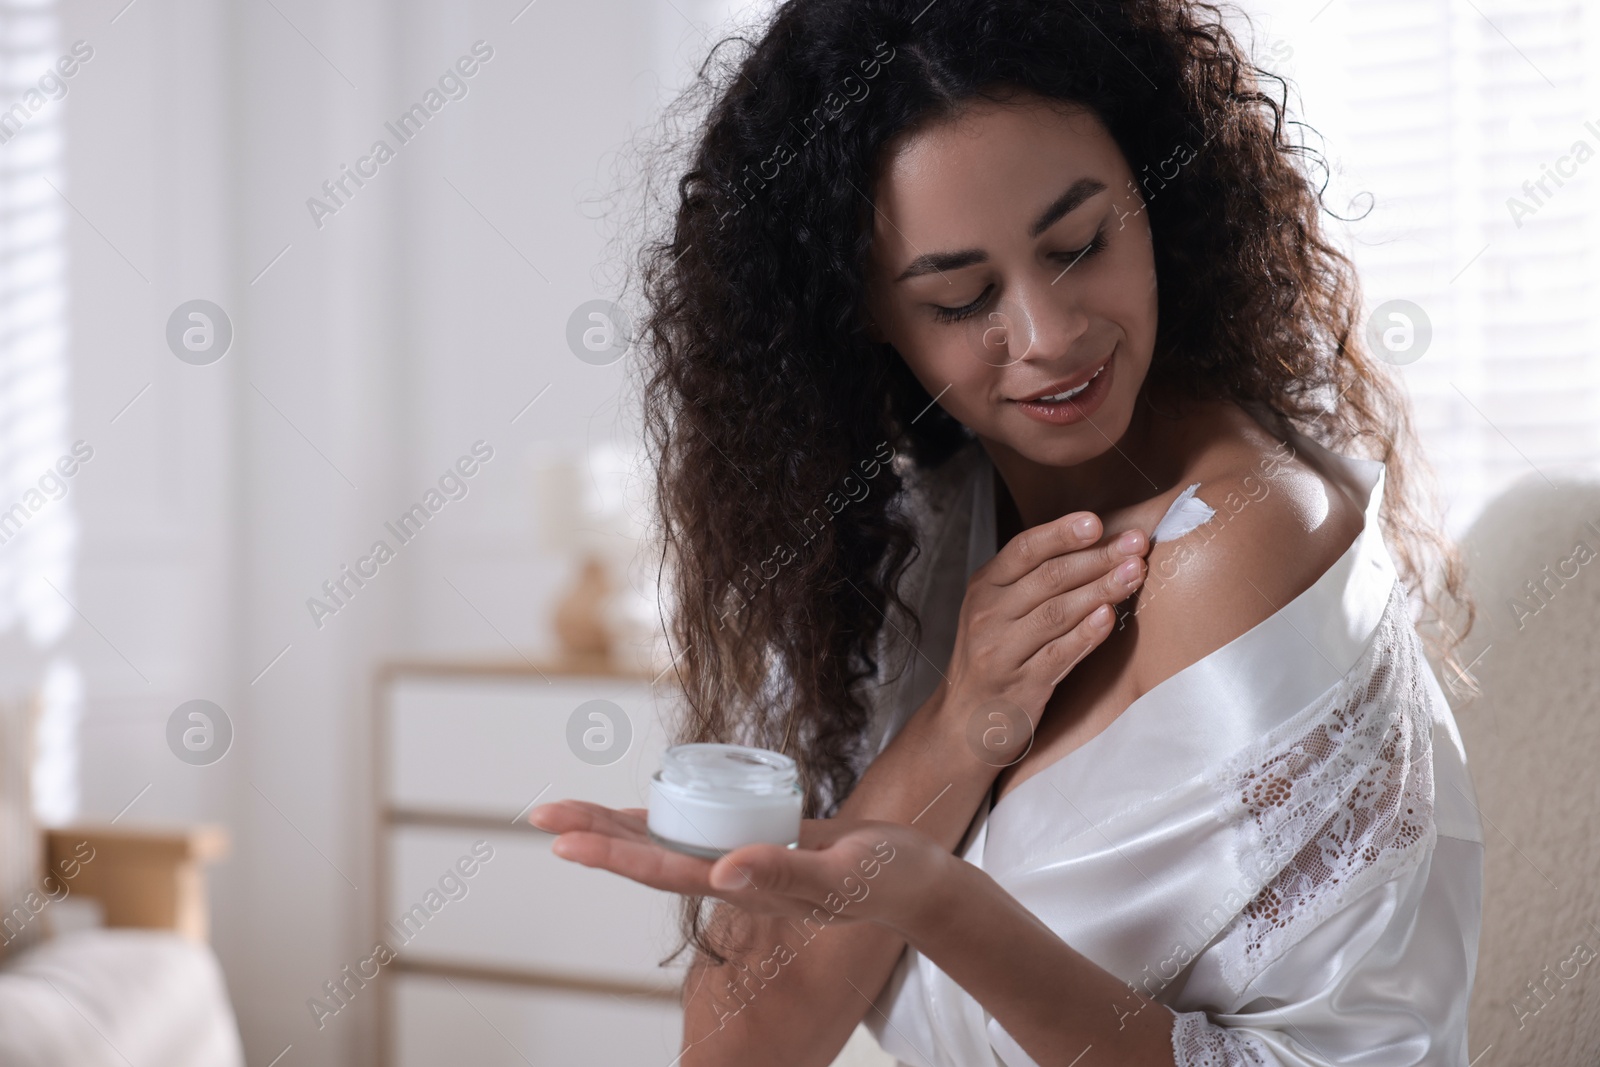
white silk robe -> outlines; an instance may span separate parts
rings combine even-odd
[[[1448,704],[1423,652],[1378,521],[1386,469],[1377,461],[1339,455],[1296,433],[1290,444],[1314,455],[1365,504],[1365,527],[1345,553],[1309,588],[1252,629],[1152,688],[1089,742],[1022,781],[992,809],[986,800],[957,848],[1075,949],[1129,984],[1126,999],[1116,1004],[1061,1004],[1061,1013],[1169,1012],[1178,1067],[1467,1066],[1467,1002],[1476,961],[1481,907],[1482,835],[1461,741]],[[933,505],[921,568],[909,591],[923,625],[920,654],[899,656],[897,678],[881,686],[871,751],[879,751],[932,690],[949,656],[966,577],[996,552],[993,467],[975,446],[951,463],[943,503]],[[910,947],[865,1020],[885,1049],[911,1067],[1039,1067],[976,1000]],[[1216,514],[1181,537],[1200,539],[1242,506],[1207,497],[1202,484],[1197,494]]]

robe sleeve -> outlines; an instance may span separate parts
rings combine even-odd
[[[1426,861],[1396,878],[1371,887],[1323,922],[1256,977],[1244,991],[1235,1010],[1174,1012],[1173,1048],[1176,1067],[1326,1067],[1359,1063],[1363,1067],[1466,1066],[1466,1004],[1476,958],[1483,846],[1481,842],[1440,835]],[[1214,960],[1201,954],[1187,987],[1224,988]]]

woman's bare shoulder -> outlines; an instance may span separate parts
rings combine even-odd
[[[1149,551],[1147,577],[1130,613],[1135,636],[1131,665],[1140,694],[1253,628],[1314,584],[1348,550],[1364,525],[1363,511],[1344,489],[1315,463],[1236,408],[1222,419],[1219,431],[1197,455],[1185,484],[1200,483],[1193,496],[1213,509],[1210,518],[1179,538],[1157,543]]]

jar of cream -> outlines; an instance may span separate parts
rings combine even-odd
[[[647,826],[652,839],[673,850],[711,860],[745,844],[768,843],[793,847],[797,844],[801,821],[802,798],[795,761],[779,752],[731,744],[697,743],[672,746],[663,754],[661,768],[650,780]]]

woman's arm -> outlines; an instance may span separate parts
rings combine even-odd
[[[917,949],[988,1010],[1010,1038],[1039,1065],[1174,1065],[1174,1013],[1130,991],[1127,984],[1077,952],[980,869],[949,854],[993,774],[960,741],[965,717],[933,702],[918,715],[931,744],[978,776],[976,786],[966,779],[954,819],[924,827],[943,799],[916,825],[937,841],[885,833],[900,851],[867,900],[847,906],[841,917],[871,920],[846,926],[835,922],[828,934],[847,943],[836,955],[816,955],[795,1021],[819,1031],[814,1056],[778,1062],[825,1064],[835,1054],[868,999],[876,996],[905,943]],[[1129,665],[1145,688],[1239,635],[1311,583],[1359,530],[1359,514],[1314,506],[1320,486],[1303,477],[1295,483],[1277,480],[1271,497],[1258,492],[1245,515],[1231,509],[1226,541],[1177,561],[1171,554],[1182,539],[1150,553],[1151,574],[1160,576],[1159,594],[1140,611],[1141,639]],[[783,900],[821,901],[837,888],[849,865],[823,852],[779,858],[756,852],[732,857],[769,900],[734,899],[742,916],[762,923],[781,939],[795,913],[759,918]],[[881,764],[886,776],[860,790],[865,803],[840,811],[840,832],[851,819],[876,819],[875,810],[919,811],[923,804],[897,791],[921,775],[922,789],[941,790],[951,776],[947,771],[929,778],[911,750]],[[707,1051],[728,1034],[734,1019],[704,1023]],[[854,955],[854,948],[890,945],[882,959]],[[739,1055],[759,1058],[753,1050],[775,1046],[738,1043]],[[723,862],[712,877],[719,891],[734,885],[714,880],[733,871]],[[1212,490],[1229,499],[1230,481],[1216,479]],[[769,986],[740,1013],[753,1017]],[[748,1030],[763,1041],[783,1039],[775,1031]],[[707,1053],[704,1064],[743,1062]],[[857,975],[851,966],[881,966]],[[822,944],[820,936],[801,955]]]
[[[1022,754],[1056,684],[1109,633],[1112,613],[1107,606],[1098,622],[1089,618],[1096,608],[1125,599],[1141,582],[1148,539],[1136,530],[1130,541],[1099,546],[1100,522],[1088,513],[1074,513],[1016,536],[969,580],[947,678],[868,768],[835,817],[913,825],[948,853],[956,847],[1001,766]],[[891,974],[906,944],[902,937],[881,925],[824,923],[807,941],[790,921],[721,905],[715,920],[729,924],[751,951],[731,965],[715,966],[697,957],[685,984],[685,1067],[762,1062],[802,1065],[830,1064]],[[1030,730],[1013,732],[982,760],[970,745],[971,718],[999,702],[1027,714]],[[795,954],[763,989],[742,970],[784,955],[779,945]],[[1117,576],[1114,569],[1130,557],[1136,560],[1133,578]]]
[[[728,923],[753,950],[718,968],[697,955],[685,982],[684,1066],[761,1063],[825,1066],[836,1056],[895,967],[906,941],[890,928],[871,923],[811,923],[798,931],[789,917],[755,914],[720,903],[714,921]],[[841,820],[877,820],[915,826],[947,853],[955,848],[998,770],[975,759],[964,746],[964,722],[954,722],[941,686],[871,764],[836,816]],[[781,944],[794,954],[771,981],[761,981],[761,966]]]
[[[978,1001],[1039,1065],[1070,1064],[1092,1047],[1078,1067],[1100,1063],[1173,1067],[1173,1012],[1132,992],[1127,984],[1077,952],[977,866],[947,855],[937,892],[915,910],[884,921]],[[1207,494],[1223,509],[1207,528],[1208,538],[1182,538],[1153,547],[1148,556],[1150,578],[1140,590],[1136,613],[1139,638],[1128,664],[1142,692],[1243,633],[1309,586],[1349,545],[1361,528],[1360,512],[1339,502],[1314,474],[1283,469],[1274,478],[1222,477],[1207,480]]]
[[[911,826],[947,853],[956,847],[1000,767],[1026,751],[1032,731],[1013,731],[981,758],[967,740],[972,718],[1001,701],[1036,725],[1054,688],[1110,631],[1112,611],[1095,609],[1123,600],[1142,582],[1147,539],[1139,534],[1129,543],[1099,545],[1099,520],[1078,512],[1017,536],[969,580],[946,679],[869,766],[832,821],[843,827],[864,820]],[[644,839],[636,816],[566,802],[534,809],[529,821],[564,836],[555,847],[557,855],[685,895],[718,895],[735,906],[719,905],[712,919],[741,949],[718,967],[697,956],[684,983],[685,1067],[765,1064],[824,1067],[836,1056],[892,972],[904,947],[904,937],[881,925],[831,921],[828,912],[807,925],[743,904],[762,890],[729,893],[709,884],[710,862],[670,853]],[[1115,572],[1130,557],[1137,559],[1131,579]]]
[[[981,869],[957,857],[915,829],[890,823],[833,819],[815,823],[812,846],[797,851],[769,845],[748,846],[715,863],[709,876],[712,888],[745,909],[787,924],[816,913],[832,913],[854,943],[863,943],[876,930],[892,933],[897,944],[910,943],[985,1007],[1016,1044],[1040,1067],[1116,1065],[1120,1067],[1174,1067],[1174,1013],[1139,995],[1119,979],[1071,948]],[[747,1062],[790,1062],[786,1057],[747,1053]],[[853,994],[864,1002],[872,992],[862,988]],[[787,970],[794,962],[779,959],[778,970]]]
[[[978,1001],[1035,1062],[1044,1067],[1113,1064],[1123,1067],[1174,1067],[1172,1011],[1133,994],[1127,984],[1074,950],[978,867],[951,855],[943,855],[935,890],[900,919],[889,918],[902,937]]]

